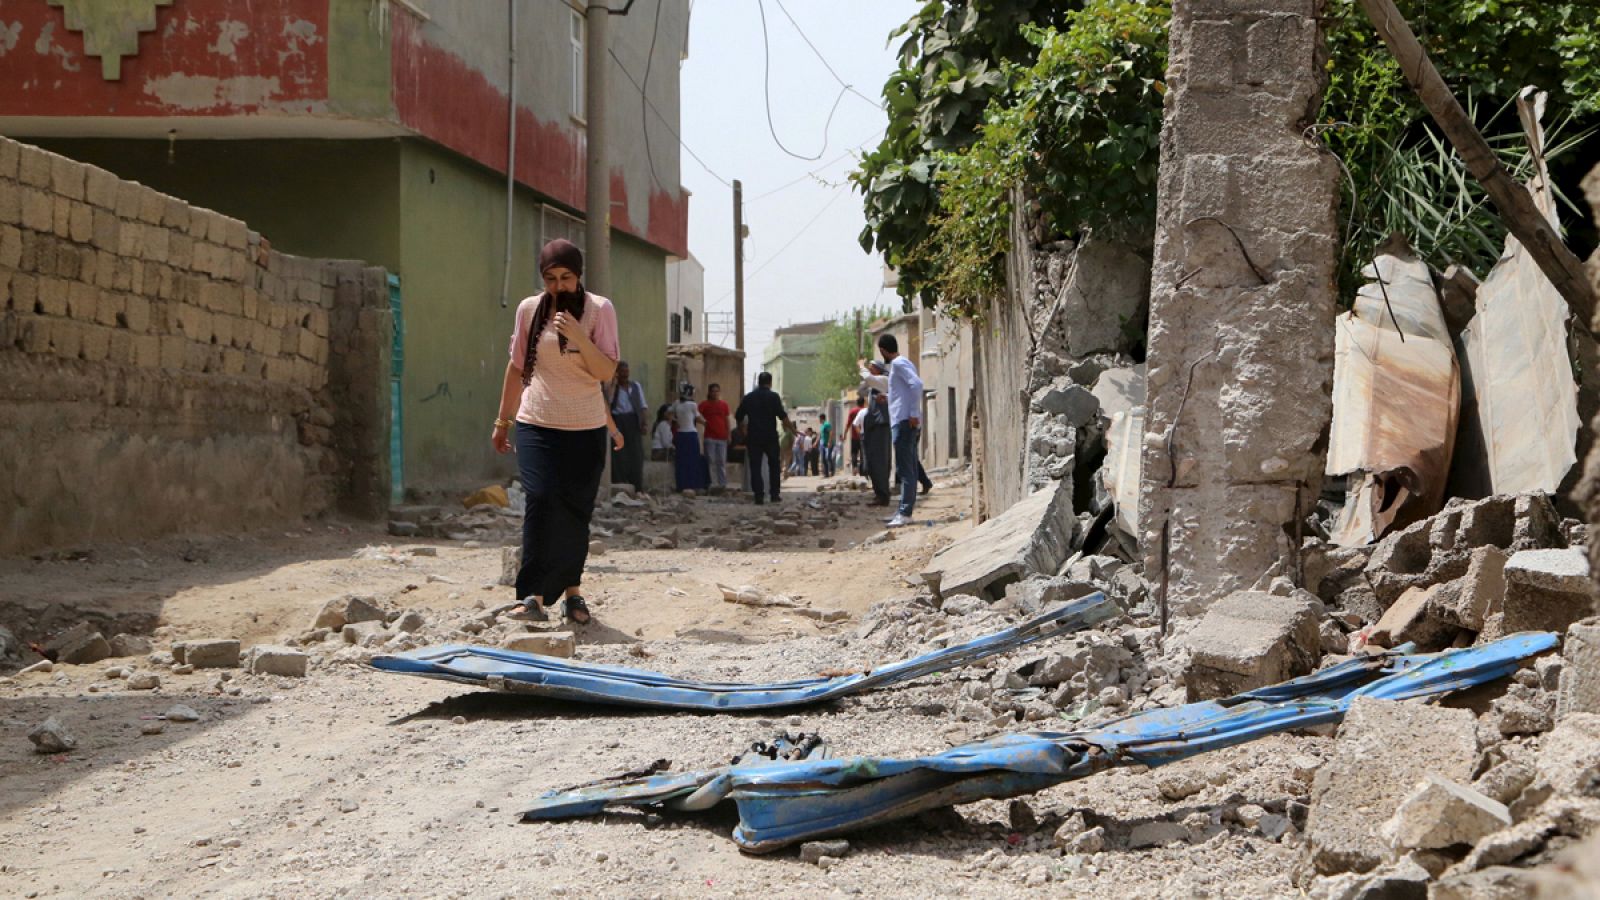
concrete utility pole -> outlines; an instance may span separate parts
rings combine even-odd
[[[585,238],[585,288],[603,296],[610,293],[610,203],[609,150],[606,118],[608,86],[608,21],[611,14],[607,3],[590,0],[586,8],[585,65],[585,110],[587,141],[586,171],[587,177]]]
[[[743,351],[745,347],[743,270],[744,266],[743,244],[746,231],[743,223],[742,210],[742,182],[736,178],[732,183],[733,195],[734,246],[734,275],[735,329],[736,349]]]

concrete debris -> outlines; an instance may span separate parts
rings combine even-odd
[[[399,615],[389,626],[390,630],[399,633],[412,633],[421,631],[426,626],[426,618],[419,612],[415,610],[407,610]]]
[[[719,589],[725,602],[760,607],[775,607],[792,608],[800,605],[794,600],[783,595],[769,595],[754,585],[745,585],[736,588],[718,584]]]
[[[57,718],[51,716],[28,732],[28,738],[34,745],[36,753],[49,754],[69,752],[77,747],[77,741]]]
[[[188,723],[199,721],[201,717],[199,713],[191,707],[183,704],[174,704],[163,713],[163,718],[170,722]]]
[[[1600,715],[1587,713],[1573,713],[1560,721],[1555,728],[1543,737],[1537,759],[1538,776],[1558,794],[1595,799],[1600,799]]]
[[[1459,783],[1469,782],[1478,754],[1474,715],[1469,711],[1405,702],[1357,698],[1338,730],[1333,755],[1317,772],[1313,782],[1306,832],[1307,859],[1314,872],[1325,875],[1370,872],[1381,864],[1390,849],[1377,832],[1376,824],[1389,816],[1424,777],[1431,774]]]
[[[1192,632],[1184,640],[1192,652],[1185,678],[1190,701],[1221,697],[1277,683],[1311,672],[1322,655],[1322,639],[1319,628],[1324,609],[1320,601],[1303,591],[1298,597],[1280,597],[1258,592],[1236,592],[1214,603]]]
[[[1391,819],[1380,830],[1390,844],[1400,850],[1441,849],[1458,845],[1473,845],[1489,834],[1512,825],[1510,813],[1505,805],[1472,789],[1429,773],[1401,803]]]
[[[1503,634],[1534,630],[1565,631],[1568,626],[1595,613],[1596,588],[1590,576],[1587,556],[1582,548],[1519,551],[1511,556],[1504,569],[1505,587]]]
[[[25,675],[35,673],[49,673],[53,671],[54,667],[53,661],[49,659],[44,659],[19,670],[17,675]]]
[[[318,614],[312,625],[313,628],[326,628],[336,632],[348,624],[371,621],[383,621],[387,615],[377,604],[374,597],[348,594],[328,601]]]
[[[109,658],[112,654],[111,647],[101,633],[86,622],[81,622],[49,639],[45,645],[46,656],[60,663],[78,665],[90,664]]]
[[[1568,629],[1562,652],[1566,662],[1560,669],[1556,713],[1557,719],[1563,719],[1575,713],[1600,714],[1600,616],[1575,623]]]
[[[233,639],[203,639],[179,642],[172,645],[172,651],[175,662],[191,665],[198,669],[203,668],[237,668],[240,664],[240,641]]]
[[[1524,900],[1536,894],[1538,877],[1530,870],[1498,866],[1491,868],[1449,876],[1432,885],[1427,895],[1430,900]]]
[[[1552,694],[1519,684],[1511,684],[1506,693],[1492,702],[1486,719],[1504,736],[1538,734],[1549,730],[1554,726],[1555,698]]]
[[[502,548],[502,571],[497,585],[509,587],[515,586],[517,576],[521,567],[521,546],[509,546]]]
[[[151,672],[135,672],[126,678],[126,687],[130,690],[153,690],[159,687],[161,682],[158,674]]]
[[[111,656],[120,658],[147,655],[153,651],[153,644],[147,636],[119,633],[110,639],[109,644]]]
[[[371,646],[386,639],[387,633],[383,623],[379,621],[364,621],[345,625],[340,632],[345,643],[360,646]]]
[[[501,641],[504,649],[547,656],[570,658],[574,656],[576,648],[575,635],[571,632],[544,632],[512,635]]]
[[[799,856],[801,862],[818,865],[823,858],[841,859],[849,853],[851,846],[849,840],[837,839],[831,840],[804,842],[800,847]]]
[[[1055,573],[1070,554],[1077,524],[1073,515],[1070,479],[1045,487],[1007,509],[1004,513],[976,527],[971,533],[936,553],[923,577],[938,595],[971,594],[999,600],[1007,585],[1033,573]]]
[[[1065,577],[1042,575],[1031,575],[1023,580],[1006,586],[1003,598],[1004,603],[1026,615],[1036,615],[1044,610],[1093,593],[1101,588],[1089,583],[1077,582]]]
[[[310,658],[306,653],[289,647],[269,645],[258,645],[251,648],[247,658],[246,668],[251,674],[291,677],[306,677]]]

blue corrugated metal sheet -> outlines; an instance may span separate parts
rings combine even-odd
[[[744,849],[762,853],[802,840],[850,831],[931,809],[980,799],[1018,796],[1121,765],[1156,766],[1291,729],[1340,721],[1356,697],[1398,700],[1434,696],[1508,676],[1528,658],[1555,647],[1554,634],[1526,632],[1484,646],[1423,655],[1400,653],[1354,659],[1309,676],[1229,698],[1134,714],[1099,728],[1081,731],[1010,734],[933,755],[908,759],[848,757],[748,765],[640,779],[548,794],[522,815],[527,821],[595,814],[613,805],[703,809],[731,796],[741,817],[733,838]]]
[[[1120,608],[1098,592],[1008,629],[908,660],[882,666],[854,675],[759,684],[704,682],[681,679],[649,671],[473,646],[434,647],[374,659],[371,665],[382,671],[439,678],[515,692],[588,703],[688,710],[757,710],[816,703],[962,666],[1051,637],[1079,631],[1120,614]]]

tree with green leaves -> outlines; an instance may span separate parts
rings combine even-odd
[[[887,306],[867,306],[841,315],[832,321],[823,335],[817,366],[816,382],[826,395],[833,396],[860,383],[860,360],[873,355],[870,327],[873,323],[899,314],[897,310]],[[858,338],[856,327],[858,313],[863,327]]]

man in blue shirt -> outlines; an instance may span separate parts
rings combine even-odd
[[[890,333],[878,337],[877,346],[888,368],[888,398],[893,446],[900,489],[900,500],[897,514],[887,523],[891,528],[911,524],[916,501],[921,469],[918,454],[920,436],[923,383],[914,364],[899,353],[897,339]]]

